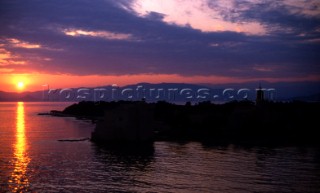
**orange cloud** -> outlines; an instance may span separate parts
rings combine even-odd
[[[9,73],[14,71],[14,69],[10,68],[0,68],[0,73]]]
[[[29,49],[35,49],[43,47],[39,44],[33,44],[23,41],[16,39],[8,39],[9,43],[14,47],[24,48]]]
[[[11,52],[5,49],[0,47],[0,66],[18,65],[24,65],[26,62],[20,59],[21,58],[17,56],[12,54]]]
[[[79,29],[65,29],[67,30],[63,30],[64,34],[70,36],[76,36],[74,37],[81,36],[88,36],[100,38],[111,40],[130,40],[133,38],[131,34],[117,33],[112,32],[108,31],[87,31]]]

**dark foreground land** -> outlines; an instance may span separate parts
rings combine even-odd
[[[292,144],[296,145],[303,144],[320,144],[319,135],[320,103],[294,102],[287,103],[277,102],[264,102],[257,105],[250,101],[236,101],[223,104],[213,104],[209,102],[201,102],[195,105],[188,103],[185,105],[178,105],[169,103],[162,101],[155,103],[146,103],[142,101],[95,102],[84,102],[69,106],[61,112],[52,110],[51,114],[57,116],[71,116],[94,121],[103,119],[107,116],[116,116],[114,120],[123,121],[127,123],[121,126],[128,127],[135,125],[149,124],[154,134],[153,140],[200,141],[210,143],[229,143],[252,144]],[[139,109],[139,111],[132,111],[132,109]]]

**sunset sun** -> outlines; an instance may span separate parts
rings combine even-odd
[[[19,82],[17,83],[17,87],[19,90],[23,90],[25,86],[24,82]]]

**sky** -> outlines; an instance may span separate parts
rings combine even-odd
[[[320,82],[320,0],[314,0],[67,0],[48,0],[44,1],[34,0],[0,0],[0,91],[16,91],[20,89],[33,91],[42,89],[43,85],[49,85],[54,88],[97,86],[114,84],[123,85],[145,82],[155,83],[166,82],[222,84],[229,83],[244,83],[250,81],[289,82]]]

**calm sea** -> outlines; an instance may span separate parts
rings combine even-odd
[[[188,143],[156,142],[150,147],[125,151],[114,148],[97,146],[89,141],[75,142],[60,142],[59,139],[75,139],[89,137],[94,127],[91,123],[77,120],[73,118],[62,118],[46,116],[37,116],[38,112],[47,112],[53,109],[60,110],[69,105],[68,103],[0,103],[0,192],[153,192],[281,192],[320,192],[320,151],[316,147],[241,147],[232,145],[222,146],[208,146],[193,142]]]

